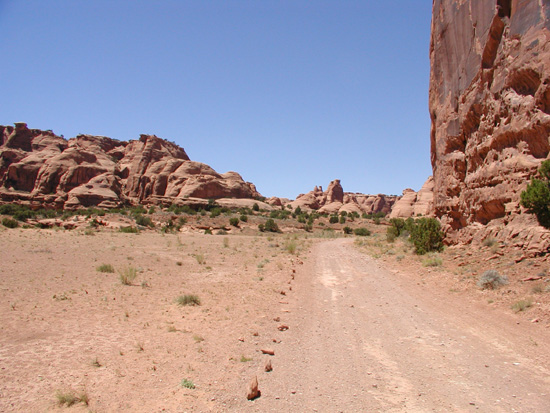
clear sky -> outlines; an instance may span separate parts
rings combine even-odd
[[[121,140],[138,139],[141,133],[157,135],[181,145],[192,160],[206,163],[219,172],[236,171],[255,185],[262,195],[294,198],[320,184],[325,189],[331,180],[340,179],[346,192],[398,194],[408,187],[418,190],[431,173],[428,102],[431,1],[423,0],[61,0],[0,0],[0,125],[27,122],[30,128],[50,129],[68,139],[82,133],[107,136]]]

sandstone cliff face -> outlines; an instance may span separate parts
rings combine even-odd
[[[492,220],[511,216],[519,212],[519,195],[542,161],[548,157],[550,126],[550,0],[434,0],[430,51],[431,69],[430,81],[431,155],[434,174],[434,212],[451,232],[473,224],[486,224]]]
[[[344,191],[339,180],[334,180],[329,185],[326,191],[323,191],[322,187],[316,187],[307,194],[300,194],[296,199],[290,203],[293,209],[298,207],[327,213],[354,212],[371,214],[381,212],[388,214],[399,197],[395,196],[381,195],[369,195],[345,192]]]
[[[86,135],[80,135],[67,141],[51,132],[27,128],[26,124],[20,123],[13,126],[0,126],[0,200],[6,202],[26,201],[61,208],[75,208],[81,206],[115,207],[124,203],[169,203],[186,198],[256,198],[260,196],[253,184],[244,181],[240,175],[234,172],[219,174],[207,165],[191,161],[183,149],[177,145],[152,135],[141,135],[139,140],[124,142],[105,137]]]
[[[432,177],[429,177],[420,190],[417,192],[411,189],[406,189],[403,191],[403,195],[394,205],[390,214],[390,218],[405,218],[423,216],[433,216],[433,195],[434,181]]]

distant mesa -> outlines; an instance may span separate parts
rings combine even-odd
[[[358,193],[344,192],[340,180],[333,180],[324,192],[321,186],[317,186],[311,191],[305,194],[299,194],[294,201],[284,200],[277,198],[271,198],[267,200],[270,204],[280,206],[285,205],[289,205],[294,209],[299,207],[303,210],[312,210],[330,214],[344,212],[356,212],[360,214],[373,214],[379,212],[388,214],[399,197],[392,195],[367,195]]]
[[[0,126],[0,202],[22,202],[44,206],[70,209],[93,206],[112,208],[126,204],[162,204],[203,202],[204,199],[257,199],[261,197],[252,183],[245,182],[237,172],[218,173],[206,164],[191,161],[184,150],[177,145],[154,135],[141,135],[138,140],[122,141],[101,136],[81,135],[68,140],[56,135],[50,130],[29,129],[25,123],[17,123],[13,126]]]

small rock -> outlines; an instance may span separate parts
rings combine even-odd
[[[268,359],[265,364],[265,367],[264,368],[266,372],[271,372],[273,369],[272,364],[270,359]]]
[[[245,341],[244,337],[239,337],[238,339],[240,342],[244,342]]]
[[[273,318],[273,321],[278,322],[280,321],[280,317],[277,317]]]
[[[274,355],[275,353],[273,349],[265,348],[267,349],[261,349],[261,351],[263,354]]]
[[[279,326],[278,329],[280,331],[285,331],[289,329],[290,328],[286,325],[283,324]]]
[[[258,388],[258,383],[257,376],[255,376],[250,382],[248,386],[247,397],[248,400],[253,400],[257,398],[261,395],[261,393]]]
[[[280,293],[282,295],[286,295],[286,292],[283,290],[281,290]]]

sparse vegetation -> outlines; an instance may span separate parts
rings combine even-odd
[[[240,361],[244,363],[244,362],[248,362],[253,360],[252,358],[248,358],[243,355],[242,355],[240,359]]]
[[[73,390],[66,391],[58,391],[56,394],[57,404],[60,406],[67,405],[65,406],[70,407],[80,402],[86,405],[90,404],[89,403],[89,397],[85,391],[82,391],[78,396]]]
[[[122,284],[125,285],[132,285],[133,281],[136,279],[137,275],[137,269],[133,267],[129,266],[131,267],[127,267],[121,271],[119,271],[119,278]]]
[[[520,312],[524,311],[532,306],[532,304],[533,304],[531,299],[523,299],[518,301],[511,306],[512,310],[516,312]]]
[[[422,262],[423,266],[428,267],[436,267],[441,266],[443,262],[441,257],[437,255],[433,254],[429,254]]]
[[[235,217],[229,219],[229,223],[231,226],[238,227],[239,225],[239,219]]]
[[[114,273],[115,271],[114,267],[110,264],[103,264],[99,266],[95,269],[99,272],[106,273]]]
[[[284,248],[287,252],[291,254],[295,254],[297,250],[297,242],[294,240],[287,240],[286,242],[285,240]]]
[[[181,381],[181,386],[188,389],[195,389],[195,385],[192,380],[185,378]]]
[[[486,270],[480,277],[477,284],[482,290],[489,289],[493,290],[499,288],[499,287],[508,283],[507,277],[499,274],[496,270]]]
[[[176,301],[178,305],[183,306],[198,306],[202,303],[201,302],[200,298],[196,295],[182,295],[178,297],[177,297]]]
[[[119,231],[123,233],[139,233],[139,231],[137,227],[127,226],[125,227],[121,227]]]
[[[14,219],[8,218],[3,218],[2,221],[2,225],[8,228],[17,228],[19,225],[18,221]]]
[[[361,228],[357,228],[353,231],[356,236],[369,236],[371,235],[371,231],[366,228],[362,227]]]
[[[203,253],[198,253],[194,255],[194,256],[198,264],[203,265],[206,263],[206,259]]]
[[[497,244],[496,238],[488,237],[483,240],[482,245],[486,247],[491,247]]]

